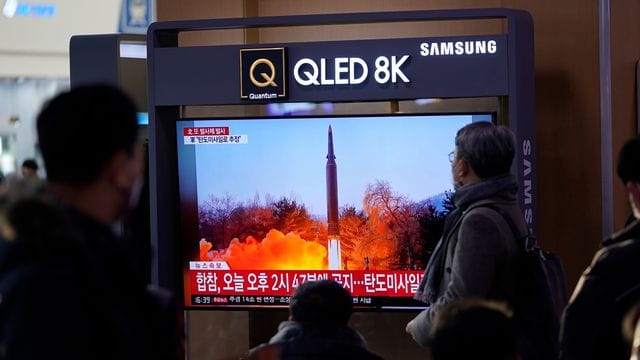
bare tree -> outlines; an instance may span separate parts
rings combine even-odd
[[[229,222],[234,211],[240,204],[231,195],[227,194],[220,198],[211,194],[205,202],[199,207],[199,225],[200,237],[206,239],[212,243],[214,249],[226,248],[230,242],[232,238],[228,228]]]
[[[397,269],[413,269],[417,267],[420,250],[419,233],[420,227],[416,215],[416,208],[415,204],[402,195],[395,194],[392,190],[389,182],[377,180],[374,184],[369,184],[366,190],[363,202],[365,210],[374,224],[376,229],[387,234],[387,240],[393,242],[394,248],[394,254],[389,260],[389,267]]]
[[[313,238],[313,221],[306,208],[303,204],[299,204],[294,200],[283,197],[281,199],[271,204],[273,218],[274,218],[276,228],[284,233],[295,232],[304,239],[309,239]]]
[[[369,237],[369,230],[366,215],[361,211],[358,212],[354,206],[346,206],[341,209],[339,217],[340,238],[343,261],[346,267],[353,269],[362,268],[357,265],[361,259],[355,255],[356,248],[356,244],[363,241]]]

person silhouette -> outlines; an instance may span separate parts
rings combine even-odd
[[[0,338],[4,357],[14,359],[179,359],[180,355],[178,323],[154,292],[150,290],[133,257],[130,244],[113,230],[137,199],[143,172],[142,145],[138,142],[136,109],[130,98],[119,89],[105,85],[91,85],[76,88],[58,95],[47,103],[37,117],[38,140],[47,175],[47,183],[32,187],[22,197],[10,192],[1,202],[0,281]],[[86,132],[88,122],[100,130],[98,136]]]

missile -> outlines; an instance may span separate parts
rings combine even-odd
[[[327,202],[328,236],[339,236],[339,226],[338,199],[337,176],[337,166],[334,153],[332,127],[329,125],[328,134],[328,150],[326,166],[326,180]]]
[[[331,270],[342,270],[341,259],[341,246],[339,238],[339,220],[337,174],[337,166],[334,153],[332,127],[328,127],[328,150],[326,166],[326,179],[327,201],[328,240],[328,268]]]

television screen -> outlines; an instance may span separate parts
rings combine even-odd
[[[303,281],[318,279],[334,279],[351,291],[355,308],[370,309],[412,308],[425,306],[412,299],[421,280],[428,259],[441,234],[445,216],[451,208],[452,183],[449,153],[453,151],[455,135],[458,129],[473,121],[492,121],[491,114],[450,115],[400,115],[264,118],[186,119],[177,121],[177,138],[185,305],[190,308],[287,307],[292,290]]]

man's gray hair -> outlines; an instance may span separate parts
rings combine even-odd
[[[489,122],[480,121],[469,124],[462,128],[457,132],[455,140],[456,150],[456,158],[467,161],[476,174],[482,179],[505,174],[509,173],[515,152],[515,139],[511,130],[503,126],[497,126]]]

